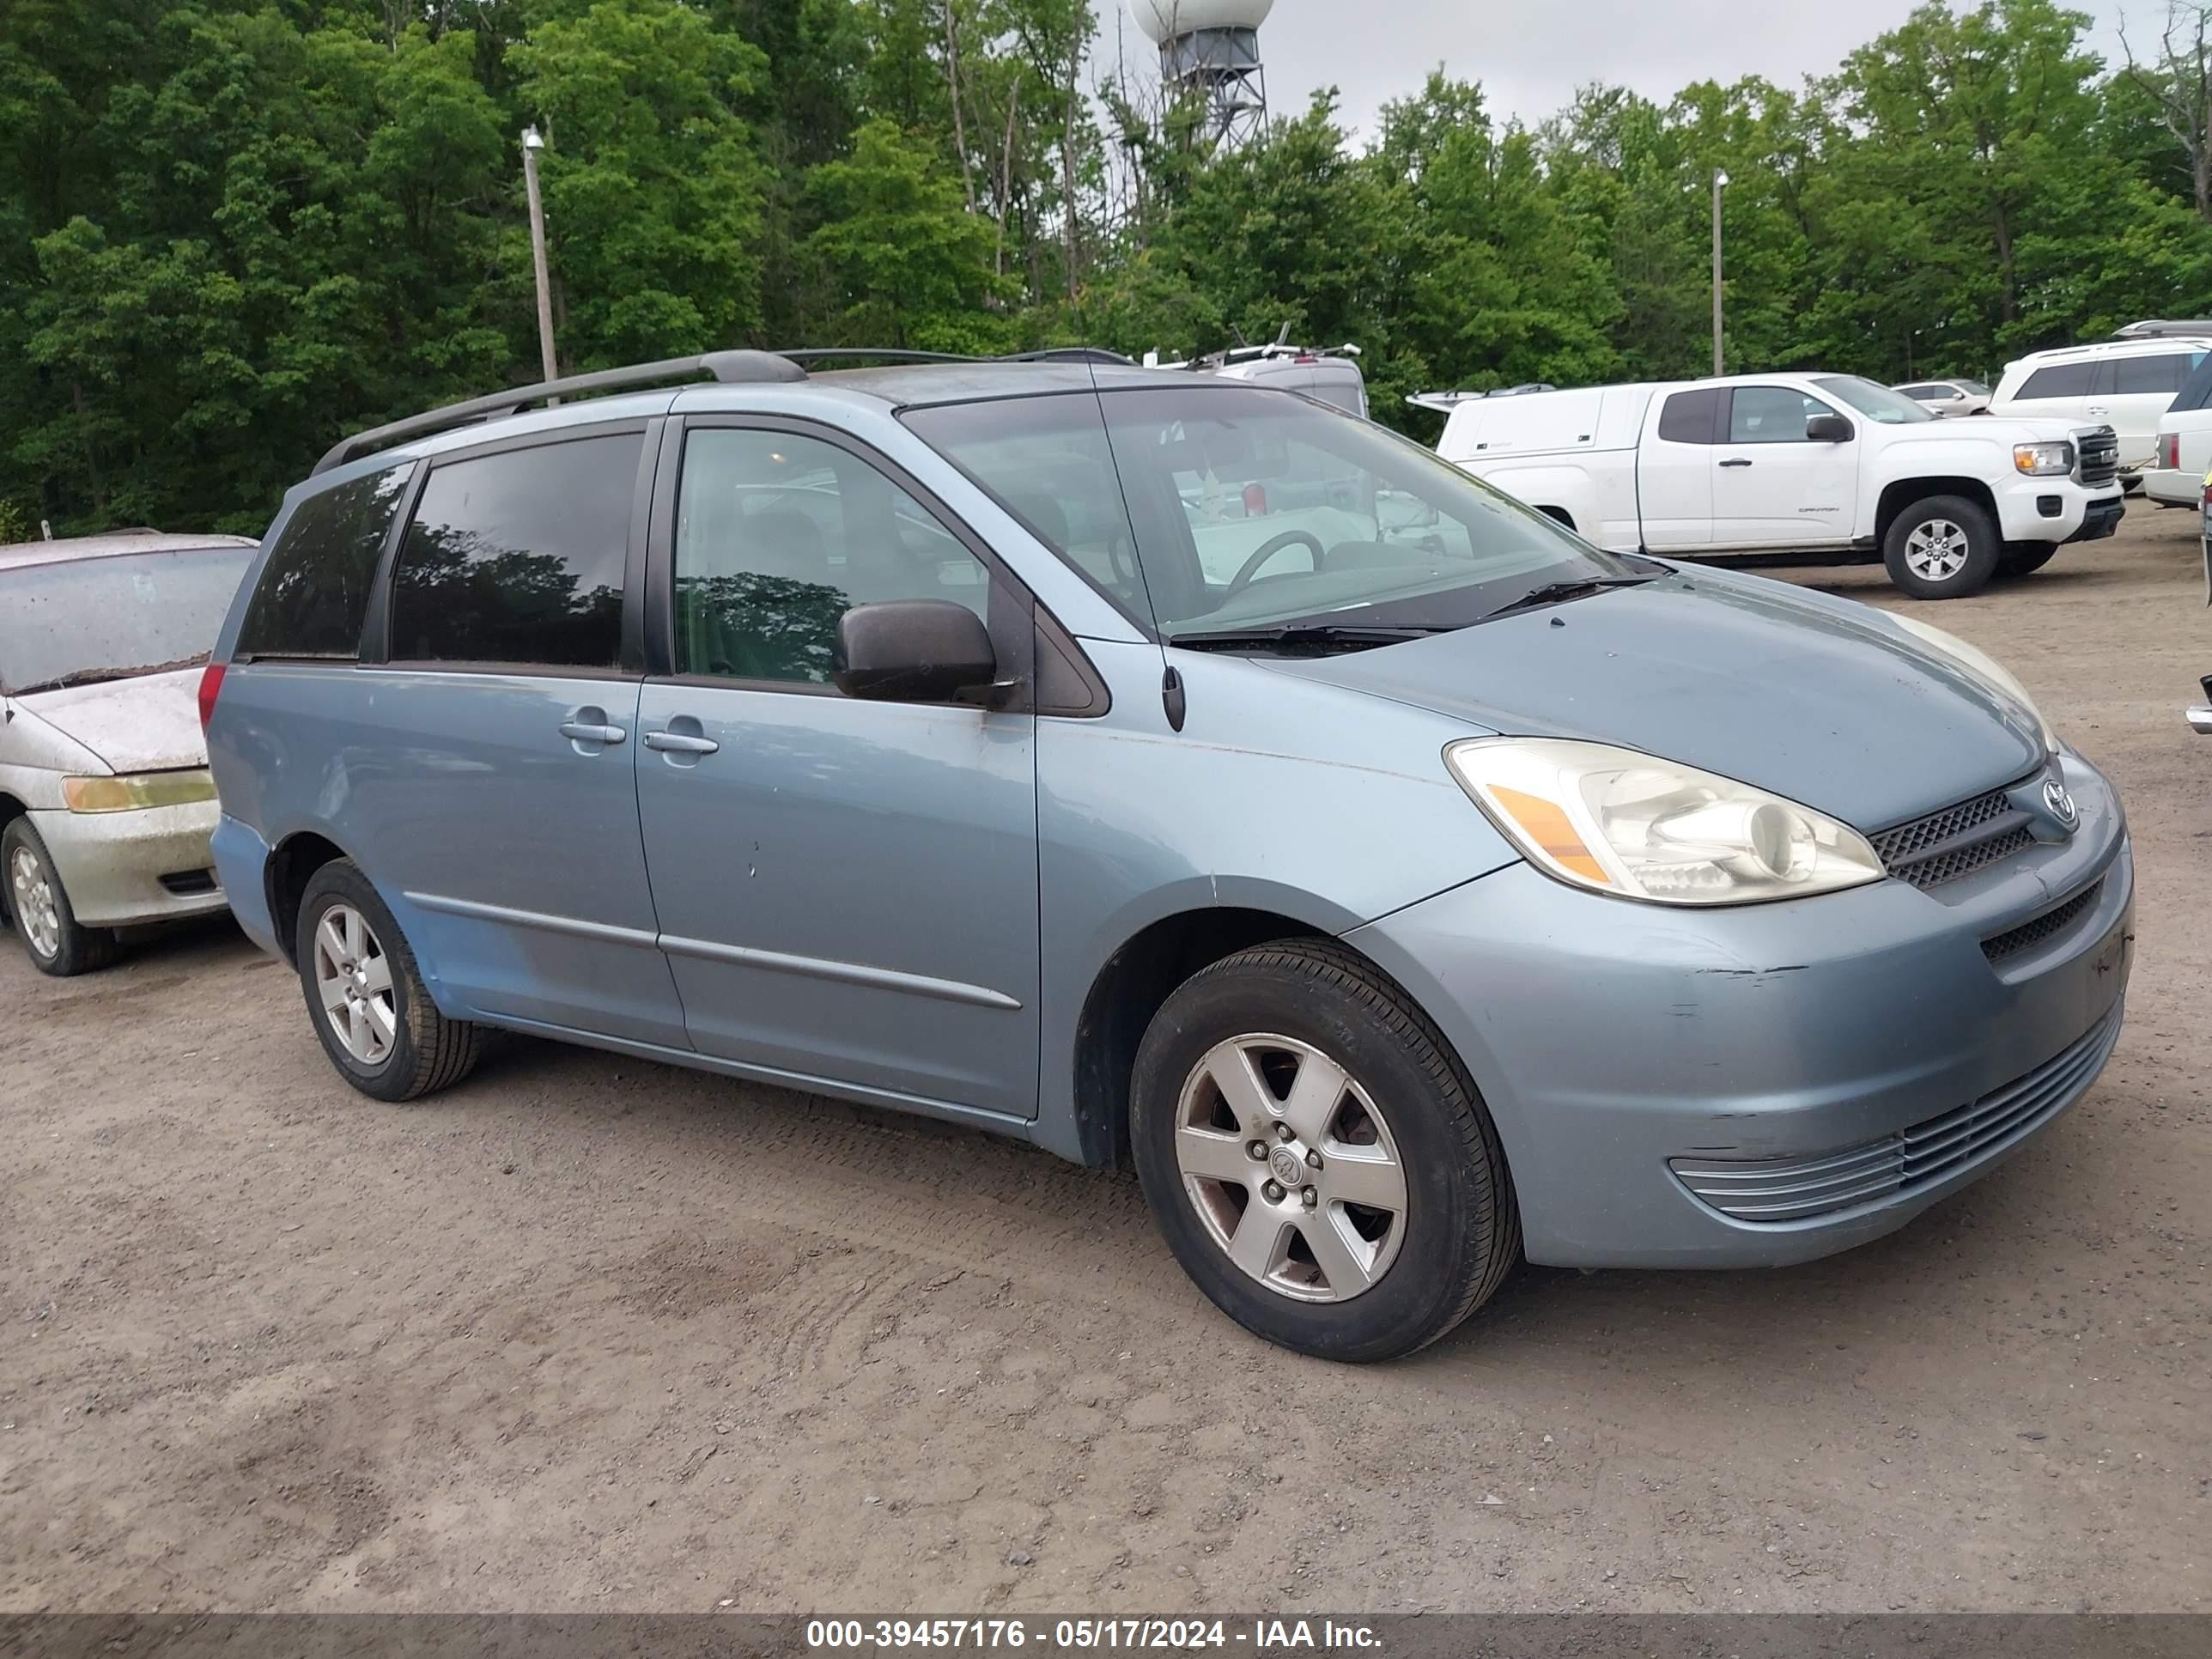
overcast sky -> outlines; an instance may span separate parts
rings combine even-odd
[[[1493,114],[1517,113],[1531,126],[1564,106],[1578,85],[1595,81],[1625,84],[1662,100],[1697,79],[1728,82],[1754,73],[1794,88],[1808,75],[1831,73],[1850,51],[1905,19],[1916,0],[1279,0],[1261,35],[1271,100],[1278,111],[1300,112],[1311,88],[1334,82],[1343,89],[1343,114],[1352,125],[1368,126],[1381,102],[1415,90],[1440,61],[1454,76],[1483,82]],[[2164,13],[2165,0],[2073,0],[2099,21],[2098,47],[2116,55],[2112,22],[2123,11],[2142,29]],[[1109,32],[1103,56],[1112,59],[1112,0],[1096,0]],[[1150,52],[1149,43],[1129,30],[1132,52]]]

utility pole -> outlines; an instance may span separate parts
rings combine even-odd
[[[545,229],[537,162],[544,141],[533,124],[524,130],[521,138],[533,257],[538,330],[544,380],[549,383],[559,378],[555,348]]]
[[[1730,181],[1726,170],[1715,171],[1712,192],[1712,347],[1713,374],[1717,377],[1724,374],[1723,264],[1722,215],[1722,192]]]

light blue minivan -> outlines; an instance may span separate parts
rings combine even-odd
[[[1934,628],[1753,576],[1601,551],[1384,429],[1287,392],[1063,353],[1043,362],[911,362],[812,374],[799,355],[731,352],[514,390],[349,439],[289,495],[226,626],[200,696],[223,812],[213,842],[222,884],[248,933],[297,967],[312,1024],[342,1078],[378,1099],[405,1100],[461,1079],[492,1027],[970,1123],[1092,1164],[1133,1164],[1169,1247],[1224,1311],[1270,1340],[1342,1360],[1400,1356],[1451,1330],[1520,1260],[1587,1267],[1738,1267],[1802,1261],[1887,1233],[2024,1144],[2084,1093],[2117,1042],[2131,950],[2132,861],[2120,802],[1995,661]]]

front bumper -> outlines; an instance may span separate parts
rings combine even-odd
[[[2124,512],[2124,492],[2118,483],[2093,490],[2065,477],[2034,478],[2017,477],[1994,491],[2002,535],[2007,543],[2064,543],[2096,538],[2114,533]]]
[[[179,919],[222,910],[226,896],[211,878],[210,836],[220,811],[216,800],[102,814],[34,810],[29,816],[52,860],[78,923],[85,926],[111,927]]]
[[[2075,833],[1925,891],[1897,879],[1803,901],[1702,911],[1636,905],[1583,892],[1516,865],[1356,930],[1348,937],[1407,987],[1452,1040],[1480,1088],[1505,1146],[1531,1261],[1559,1266],[1691,1267],[1780,1265],[1822,1256],[1886,1234],[1980,1175],[2048,1125],[2090,1086],[2116,1038],[2132,951],[2132,862],[2119,804],[2099,774],[2070,755],[2063,763],[2081,816]],[[1800,1188],[1803,1169],[1855,1157],[1871,1169],[1902,1144],[1897,1181],[1865,1182],[1815,1213],[1745,1219],[1692,1193],[1692,1184]],[[1971,1144],[1939,1164],[1923,1153],[1964,1124]],[[2056,913],[2059,924],[2023,948],[2008,936]],[[2002,938],[2013,947],[1992,958],[1983,942]]]

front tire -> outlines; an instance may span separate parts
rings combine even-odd
[[[447,1018],[435,1007],[396,920],[356,866],[343,859],[322,866],[310,878],[300,908],[294,954],[310,1018],[320,1042],[339,1074],[361,1092],[386,1102],[410,1101],[458,1083],[473,1069],[480,1055],[483,1029],[471,1023]]]
[[[1997,573],[2002,545],[1989,513],[1972,500],[1956,496],[1935,496],[1911,504],[1899,514],[1884,538],[1884,562],[1894,586],[1912,598],[1932,600],[1968,597],[1980,592]]]
[[[116,959],[120,948],[112,930],[88,928],[78,923],[64,888],[46,847],[27,817],[17,817],[0,834],[0,882],[5,882],[7,911],[33,966],[51,976],[67,977],[105,968]]]
[[[1257,1335],[1303,1353],[1340,1361],[1376,1362],[1409,1354],[1446,1334],[1488,1298],[1521,1255],[1518,1214],[1497,1133],[1474,1088],[1435,1028],[1400,988],[1358,955],[1334,943],[1299,939],[1256,947],[1212,965],[1177,988],[1152,1020],[1132,1076],[1132,1151],[1154,1220],[1186,1271],[1218,1308]]]

